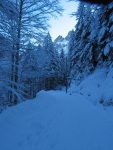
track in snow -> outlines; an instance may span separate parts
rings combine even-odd
[[[36,100],[32,101],[28,101],[17,106],[9,109],[5,112],[0,115],[0,150],[113,150],[113,119],[108,116],[105,111],[102,110],[92,104],[83,97],[79,95],[67,95],[63,92],[53,92],[55,91],[45,92],[44,91],[39,93]]]

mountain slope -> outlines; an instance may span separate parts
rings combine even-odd
[[[69,40],[66,38],[61,37],[63,36],[59,36],[55,39],[54,43],[55,49],[59,51],[60,53],[62,49],[63,49],[66,54],[68,51],[68,46]]]

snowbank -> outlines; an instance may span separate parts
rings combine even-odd
[[[110,105],[113,105],[113,67],[112,70],[111,68],[109,72],[107,69],[97,69],[93,74],[88,76],[87,78],[82,81],[78,87],[77,86],[73,84],[71,88],[70,87],[70,92],[74,93],[78,93],[85,96],[88,100],[90,100],[94,102],[99,102]]]
[[[1,114],[0,115],[0,150],[113,150],[113,110],[109,113],[103,109],[100,109],[100,107],[97,107],[88,101],[86,100],[84,96],[78,94],[72,95],[67,94],[61,91],[48,91],[50,92],[41,91],[37,96],[37,98],[31,101],[27,101],[16,106],[8,109]]]
[[[3,150],[33,150],[31,149],[35,150],[38,149],[35,144],[40,142],[40,134],[42,134],[42,139],[46,131],[45,130],[47,126],[49,128],[51,121],[50,121],[53,116],[55,116],[56,111],[55,106],[55,98],[53,102],[53,98],[52,95],[46,92],[42,91],[37,95],[37,98],[33,100],[29,100],[18,105],[13,107],[8,108],[8,109],[1,114],[0,115],[0,149]]]

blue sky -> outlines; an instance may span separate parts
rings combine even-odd
[[[53,39],[53,40],[57,37],[59,36],[57,35],[62,35],[64,38],[70,30],[74,29],[75,23],[76,25],[76,21],[75,17],[71,17],[70,15],[71,13],[76,11],[77,9],[77,1],[76,3],[74,2],[67,2],[67,0],[62,0],[62,2],[61,2],[65,10],[64,9],[63,15],[58,17],[57,19],[53,18],[51,18],[50,22],[50,26],[51,26],[49,30],[50,33]]]

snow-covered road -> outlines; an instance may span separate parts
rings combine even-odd
[[[1,114],[0,115],[0,150],[113,150],[113,117],[110,115],[100,107],[95,106],[80,95],[69,95],[62,92],[55,91],[45,92],[43,91],[38,94],[37,100],[32,101],[28,101],[17,106],[9,109]]]

